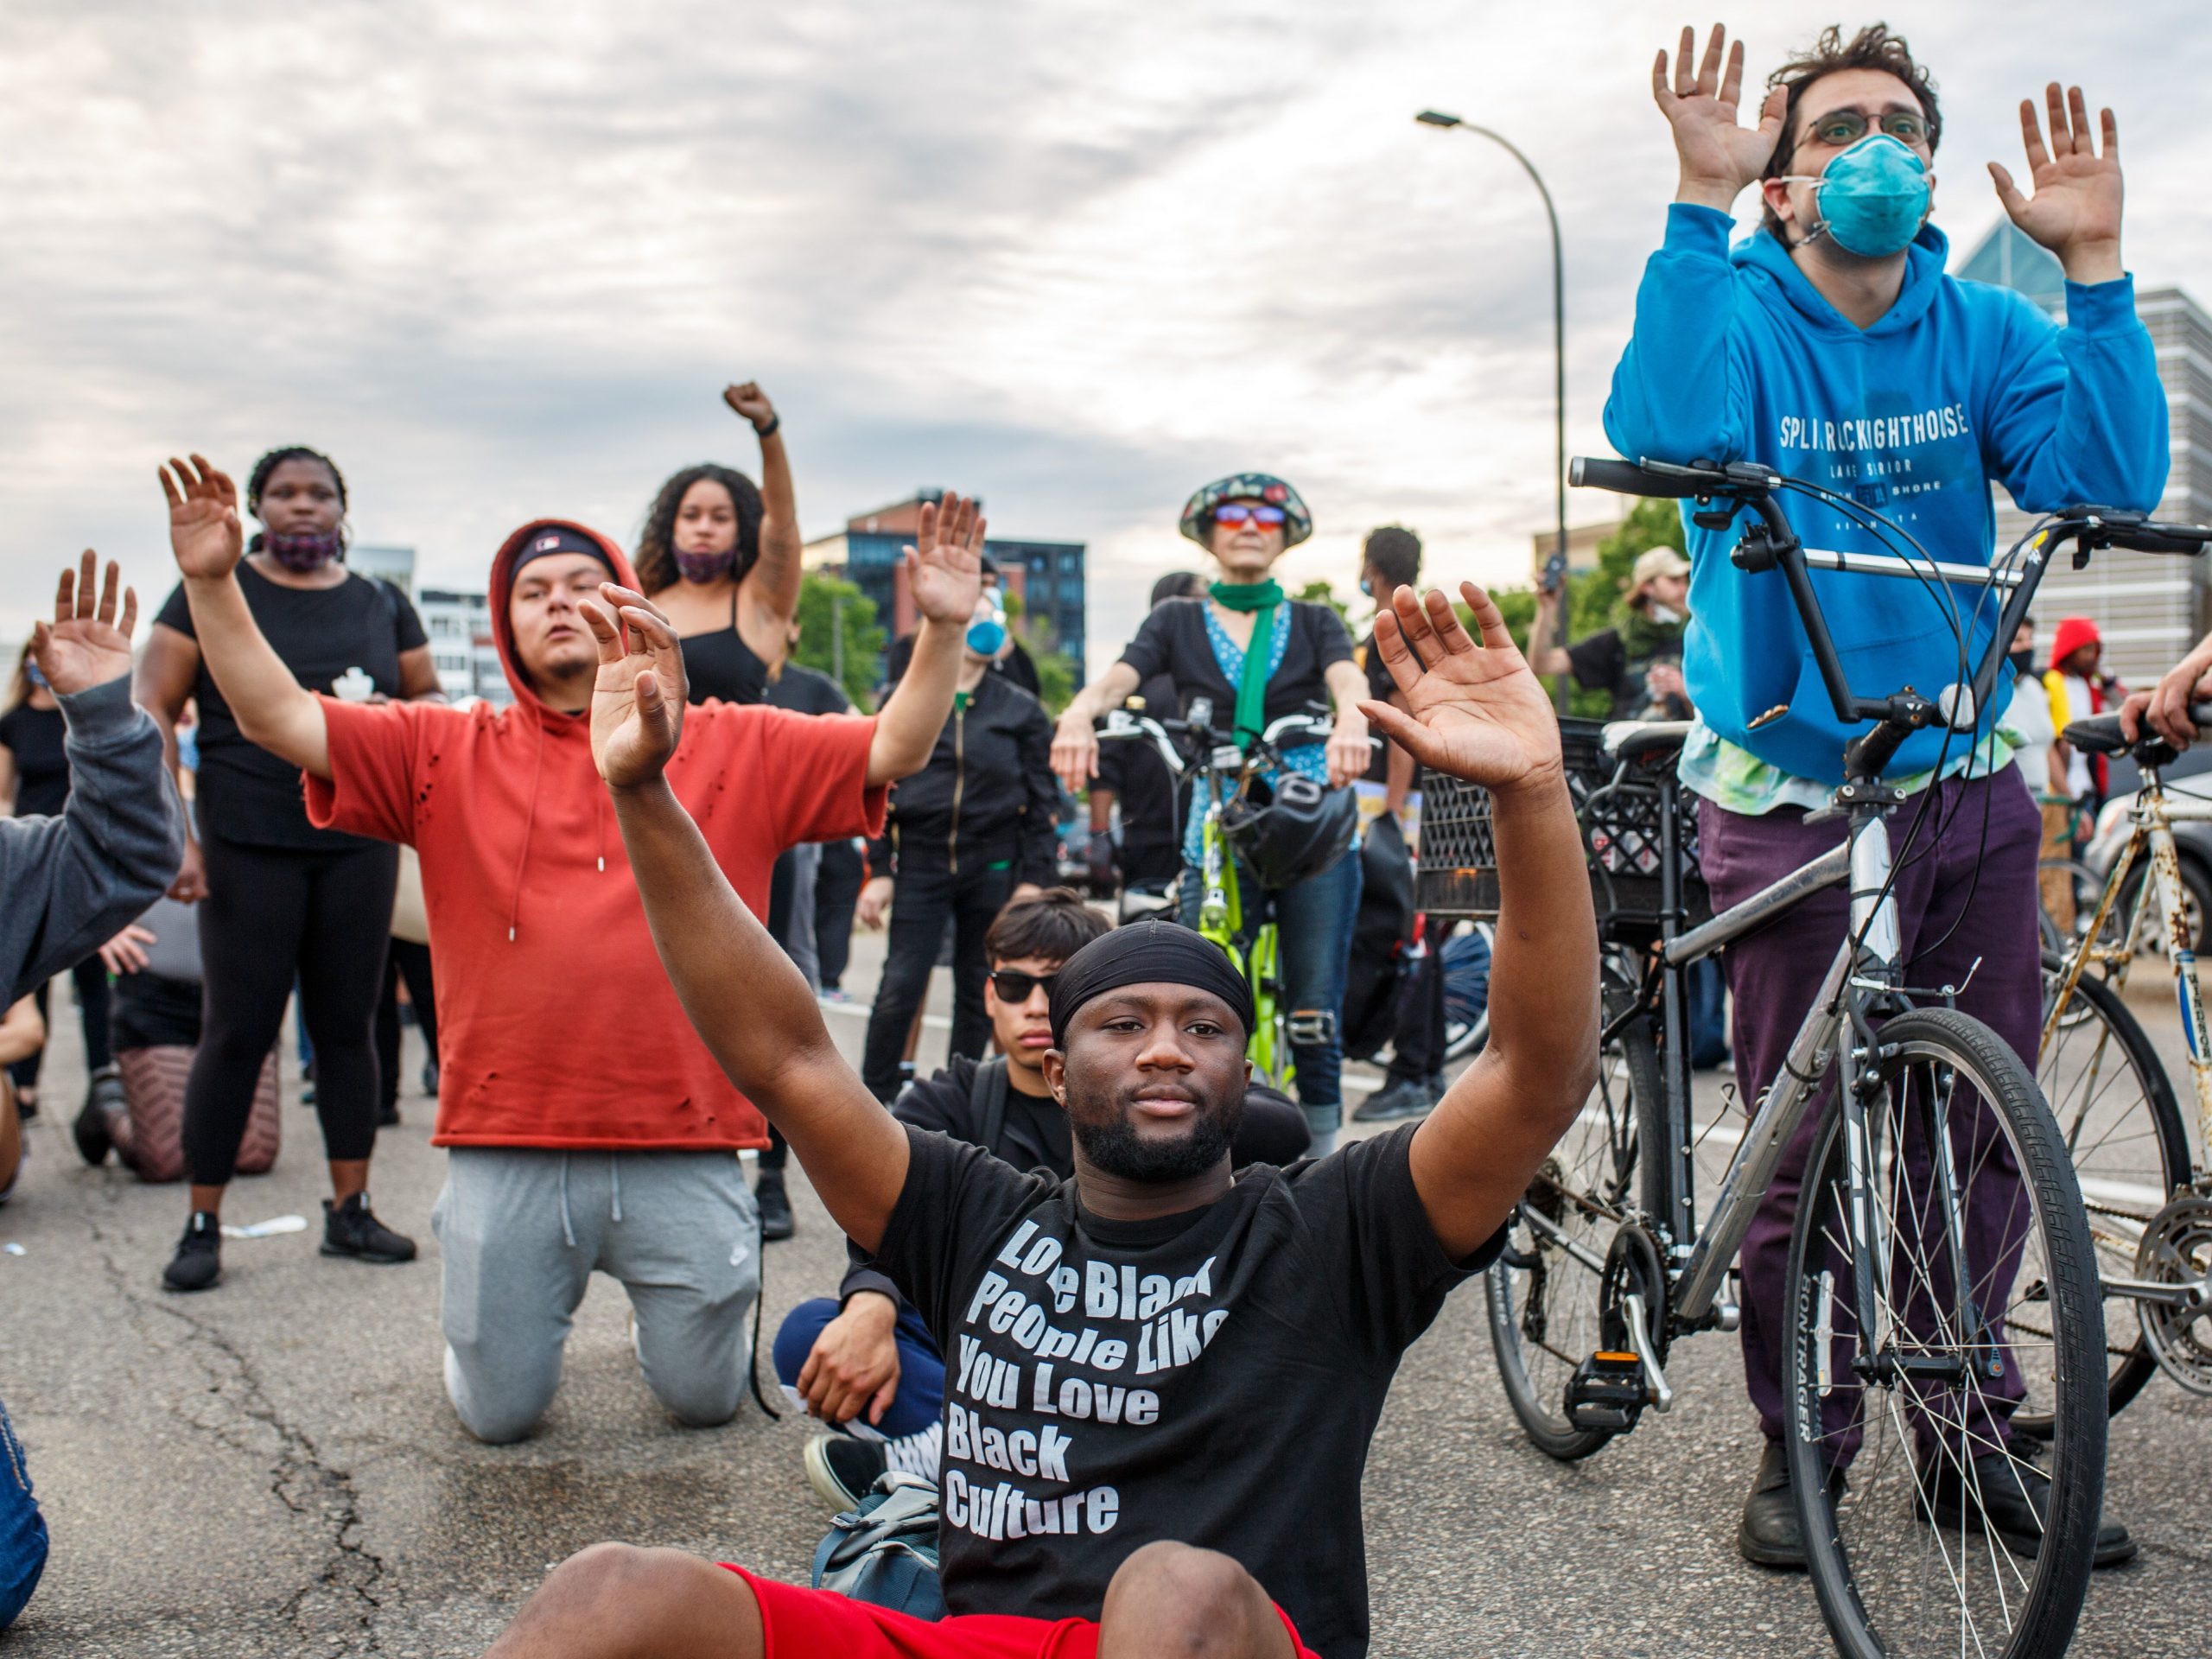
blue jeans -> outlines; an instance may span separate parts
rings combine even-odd
[[[48,1534],[34,1497],[24,1453],[3,1407],[0,1404],[0,1630],[4,1630],[22,1611],[39,1582],[48,1553]]]
[[[1280,934],[1281,1002],[1292,1014],[1319,1013],[1320,1040],[1292,1044],[1297,1095],[1313,1134],[1331,1133],[1341,1127],[1342,1010],[1352,938],[1363,880],[1363,861],[1355,845],[1323,872],[1287,889],[1266,893],[1250,872],[1240,865],[1237,871],[1246,941],[1254,935],[1270,907]],[[1195,928],[1204,895],[1201,873],[1185,868],[1181,893],[1181,920]]]
[[[926,1431],[940,1419],[944,1393],[944,1363],[924,1322],[911,1306],[900,1306],[894,1335],[901,1371],[896,1392],[880,1422],[870,1427],[887,1440],[901,1440]],[[772,1358],[778,1378],[787,1388],[795,1388],[804,1363],[824,1328],[841,1313],[841,1303],[835,1298],[816,1298],[799,1304],[785,1317],[775,1338]]]

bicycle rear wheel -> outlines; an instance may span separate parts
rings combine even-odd
[[[1612,1438],[1611,1431],[1578,1429],[1566,1414],[1566,1386],[1581,1361],[1600,1347],[1600,1272],[1615,1232],[1636,1203],[1640,1114],[1656,1109],[1660,1089],[1658,1063],[1648,1018],[1637,1018],[1603,1051],[1598,1084],[1584,1109],[1532,1181],[1510,1231],[1506,1249],[1484,1279],[1493,1346],[1510,1404],[1533,1441],[1551,1457],[1569,1461],[1589,1456]],[[1601,970],[1604,1014],[1607,1023],[1635,1006],[1638,994],[1630,963],[1609,955]],[[1552,1224],[1548,1233],[1528,1218],[1529,1210]]]
[[[1867,1107],[1868,1246],[1863,1260],[1853,1236],[1846,1133],[1840,1105],[1829,1111],[1804,1186],[1789,1260],[1784,1440],[1814,1584],[1833,1636],[1849,1659],[1928,1651],[2014,1656],[2062,1653],[2086,1598],[2101,1497],[2107,1422],[2095,1260],[2067,1154],[2023,1064],[1986,1026],[1951,1010],[1920,1010],[1892,1018],[1881,1031],[1877,1073],[1884,1088]],[[2048,1459],[2039,1470],[2007,1426],[2016,1405],[2050,1414]],[[2030,1495],[2025,1528],[1984,1529],[1982,1501],[2010,1488]],[[1861,1332],[1854,1310],[1857,1279],[1872,1274],[1874,1329]],[[1956,1194],[1948,1205],[1930,1166],[1948,1146]],[[2048,1334],[2037,1335],[2018,1314],[2040,1308]]]
[[[2037,1078],[2073,1163],[2101,1275],[2105,1280],[2133,1278],[2138,1251],[2148,1225],[2190,1174],[2186,1132],[2171,1087],[2150,1039],[2110,986],[2090,972],[2081,976],[2055,1023],[2049,1017],[2064,967],[2060,958],[2046,952],[2043,964],[2046,1039],[2038,1057]],[[2110,1295],[2103,1305],[2108,1409],[2116,1413],[2131,1401],[2157,1369],[2131,1299]],[[2040,1438],[2050,1432],[2048,1414],[2024,1411],[2013,1418],[2015,1428]],[[2022,1309],[2018,1318],[2021,1329],[2050,1337],[2046,1309]]]

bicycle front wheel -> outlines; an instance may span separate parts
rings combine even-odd
[[[2069,1160],[2024,1065],[1988,1027],[1952,1010],[1916,1010],[1884,1026],[1861,1162],[1867,1198],[1863,1227],[1853,1226],[1851,1147],[1840,1104],[1829,1110],[1801,1198],[1789,1270],[1784,1439],[1812,1578],[1832,1635],[1850,1659],[1928,1652],[2022,1656],[2063,1652],[2085,1601],[2101,1500],[2107,1421],[2096,1263]],[[2033,1461],[2044,1443],[2015,1435],[2009,1421],[2021,1408],[2050,1416],[2048,1460]],[[1872,1326],[1862,1330],[1857,1311],[1860,1279],[1867,1279]]]
[[[2037,1078],[2073,1164],[2101,1276],[2107,1280],[2133,1278],[2144,1232],[2190,1173],[2186,1131],[2169,1080],[2148,1036],[2110,986],[2090,972],[2079,977],[2054,1021],[2050,1017],[2064,969],[2061,959],[2046,952],[2043,966],[2046,1037],[2038,1057]],[[2112,1295],[2103,1302],[2107,1407],[2115,1413],[2130,1402],[2156,1370],[2133,1301]],[[2040,1438],[2050,1432],[2048,1414],[2024,1411],[2013,1419],[2015,1428]],[[2040,1337],[2050,1336],[2046,1309],[2023,1309],[2018,1318],[2024,1332],[2036,1321]]]
[[[1611,1431],[1577,1428],[1566,1414],[1566,1388],[1580,1362],[1601,1346],[1601,1270],[1617,1230],[1637,1202],[1640,1116],[1656,1108],[1660,1090],[1657,1057],[1648,1018],[1637,1017],[1602,1052],[1599,1081],[1582,1111],[1533,1179],[1510,1228],[1505,1249],[1484,1279],[1493,1346],[1508,1401],[1535,1446],[1555,1459],[1570,1461],[1589,1456],[1611,1439]],[[1634,1006],[1638,993],[1629,966],[1609,957],[1601,971],[1603,1014],[1609,1022]]]

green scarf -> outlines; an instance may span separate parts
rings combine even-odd
[[[1614,607],[1613,625],[1621,639],[1626,658],[1631,665],[1641,666],[1658,656],[1679,657],[1688,618],[1669,623],[1656,621],[1648,614],[1648,607],[1637,607],[1622,601]]]
[[[1279,582],[1271,578],[1255,584],[1232,584],[1217,581],[1208,588],[1211,598],[1228,610],[1255,613],[1254,629],[1247,647],[1234,713],[1234,740],[1240,749],[1248,750],[1264,729],[1265,692],[1270,671],[1274,623],[1286,595]]]

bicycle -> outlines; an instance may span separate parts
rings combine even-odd
[[[1150,740],[1177,780],[1192,779],[1192,807],[1201,813],[1200,899],[1198,931],[1222,948],[1252,989],[1256,1020],[1247,1047],[1256,1080],[1288,1093],[1295,1078],[1293,1044],[1320,1039],[1325,1033],[1308,1028],[1313,1014],[1284,1011],[1281,1002],[1280,933],[1272,914],[1265,917],[1246,939],[1240,879],[1222,829],[1222,813],[1231,802],[1245,798],[1265,768],[1281,768],[1284,742],[1325,742],[1332,728],[1325,717],[1311,712],[1285,715],[1269,723],[1247,751],[1211,727],[1211,700],[1196,697],[1184,719],[1160,721],[1126,709],[1112,710],[1095,722],[1102,741]],[[1172,898],[1165,911],[1174,914],[1177,902]]]
[[[2044,951],[2045,1000],[2037,1072],[2072,1158],[2099,1258],[2107,1322],[2107,1392],[2109,1410],[2120,1411],[2159,1370],[2191,1394],[2212,1397],[2212,1159],[2192,1154],[2183,1115],[2152,1042],[2121,999],[2130,970],[2150,931],[2162,930],[2183,1031],[2202,1148],[2212,1147],[2212,1055],[2190,943],[2202,928],[2202,906],[2184,880],[2171,825],[2212,820],[2212,798],[2168,792],[2161,773],[2177,753],[2147,728],[2131,744],[2113,714],[2069,724],[2065,739],[2089,753],[2130,755],[2142,773],[2139,791],[2124,809],[2127,830],[2073,938],[2062,951]],[[2111,1325],[2132,1313],[2137,1334],[2124,1348]],[[2212,725],[2212,703],[2190,711]],[[2170,918],[2186,918],[2177,941]]]
[[[2083,508],[2055,517],[1992,568],[1804,547],[1777,499],[1786,490],[1829,503],[1897,545],[1910,539],[1849,499],[1754,465],[1692,466],[1576,459],[1573,484],[1698,502],[1700,522],[1720,529],[1750,514],[1732,561],[1748,575],[1781,573],[1827,696],[1853,737],[1829,809],[1847,821],[1846,842],[1722,913],[1691,925],[1681,793],[1671,773],[1686,728],[1627,722],[1605,729],[1611,778],[1585,798],[1603,931],[1603,1067],[1592,1101],[1522,1201],[1485,1289],[1494,1347],[1510,1405],[1536,1446],[1562,1460],[1588,1456],[1675,1398],[1663,1367],[1674,1340],[1738,1325],[1730,1266],[1787,1148],[1808,1112],[1821,1109],[1790,1242],[1785,1282],[1784,1449],[1815,1591],[1838,1649],[1851,1656],[1901,1653],[1920,1645],[2021,1656],[2062,1651],[2084,1603],[2101,1503],[2107,1414],[2088,1382],[2103,1337],[2094,1251],[2067,1152],[2025,1065],[1984,1025],[1950,1007],[1956,988],[1905,983],[1888,816],[1905,798],[1882,773],[1909,734],[1934,728],[1973,732],[2051,548],[2174,545],[2139,516]],[[1745,1125],[1701,1224],[1696,1203],[1701,1134],[1691,1122],[1685,971],[1820,891],[1849,882],[1849,926],[1777,1077]],[[1850,687],[1808,574],[1813,569],[1916,580],[2001,597],[1982,659],[1937,699],[1910,689],[1865,698]],[[1980,1524],[1980,1481],[2019,1475],[2004,1427],[2018,1393],[2050,1417],[2044,1535],[2023,1558]],[[1446,790],[1425,799],[1424,847],[1440,865],[1455,835],[1465,868],[1440,870],[1431,910],[1480,892],[1488,860],[1484,801]],[[2020,1306],[2041,1308],[2047,1332],[2031,1344],[2007,1321]],[[1965,1243],[1978,1235],[2000,1240],[1994,1262],[1978,1262]]]

